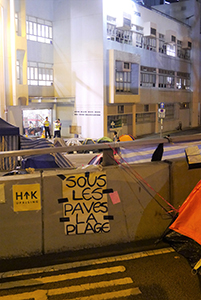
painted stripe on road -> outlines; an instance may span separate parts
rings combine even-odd
[[[99,294],[95,294],[90,296],[73,298],[72,300],[102,300],[113,299],[117,298],[124,297],[141,294],[141,292],[139,288],[137,287],[133,288],[127,289],[126,290],[122,290],[106,293]],[[1,295],[0,300],[25,300],[29,299],[40,300],[47,300],[49,295],[46,290],[35,290],[37,291],[12,295],[2,296]],[[62,299],[65,300],[65,298]]]
[[[32,286],[61,281],[69,280],[92,276],[97,276],[105,274],[110,274],[114,273],[123,272],[127,269],[123,266],[118,266],[116,267],[104,268],[91,270],[78,272],[66,274],[52,276],[44,277],[33,278],[25,280],[21,280],[9,282],[1,283],[0,285],[0,289],[8,289],[18,287]]]
[[[38,274],[46,272],[52,272],[65,270],[88,266],[101,264],[114,262],[131,260],[136,259],[143,257],[155,255],[158,255],[171,252],[174,252],[174,249],[170,247],[166,248],[159,249],[133,253],[110,257],[97,259],[93,259],[85,261],[79,261],[77,262],[60,264],[52,266],[43,267],[12,271],[4,272],[0,273],[0,278],[8,278],[18,276],[20,276]]]
[[[2,296],[1,295],[0,300],[26,300],[30,299],[39,300],[45,300],[49,299],[47,297],[47,291],[45,290],[37,290],[33,292],[28,292],[19,294],[11,295]]]
[[[47,294],[48,296],[52,296],[77,292],[88,290],[96,289],[99,288],[103,288],[113,286],[129,284],[133,283],[133,280],[129,277],[125,277],[127,278],[113,280],[107,281],[102,281],[94,283],[83,284],[79,285],[71,286],[63,288],[53,289],[49,290]]]
[[[73,300],[105,300],[118,298],[123,297],[129,297],[129,296],[141,294],[141,290],[140,292],[139,288],[131,288],[131,289],[116,291],[117,292],[112,292],[100,294],[93,295],[84,297],[79,297],[71,299]],[[66,300],[68,299],[64,299],[62,300]]]

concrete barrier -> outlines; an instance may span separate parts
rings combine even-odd
[[[6,176],[0,178],[0,188],[1,192],[0,205],[0,258],[8,257],[29,256],[41,253],[42,241],[42,218],[41,207],[34,204],[34,208],[39,208],[36,210],[31,210],[31,202],[35,201],[40,198],[41,176],[39,171],[34,174]],[[29,211],[22,211],[23,207],[26,206],[26,201],[28,206]]]
[[[156,190],[166,198],[169,194],[169,176],[168,165],[163,163],[154,164],[154,167],[151,163],[144,165],[143,164],[133,167],[125,168],[117,166],[107,167],[100,171],[96,169],[90,169],[89,176],[106,174],[106,185],[103,190],[108,190],[104,206],[100,210],[100,205],[100,201],[84,200],[81,194],[86,186],[80,189],[76,186],[74,190],[76,200],[72,200],[73,196],[73,190],[69,188],[69,195],[66,209],[70,218],[69,222],[60,222],[60,217],[65,217],[64,211],[64,205],[57,200],[67,197],[62,193],[62,185],[64,181],[54,173],[44,172],[43,182],[44,192],[44,253],[101,246],[123,242],[127,242],[144,239],[156,238],[161,234],[168,224],[167,220],[162,220],[165,213],[157,203],[152,199],[157,195],[154,191],[145,186],[149,193],[143,188],[143,184],[138,176],[142,177],[146,181]],[[85,172],[78,170],[68,172],[63,170],[62,175],[67,177],[71,176],[80,177],[85,177]],[[89,223],[94,224],[96,223],[107,224],[101,231],[103,232],[94,233]],[[113,204],[109,190],[113,190],[113,194],[119,197],[120,202]],[[104,221],[106,206],[109,220]],[[65,226],[68,226],[69,233],[65,234]],[[93,202],[99,204],[96,208],[92,207]],[[92,193],[96,186],[92,186],[89,194]],[[99,231],[101,224],[95,228]],[[90,222],[86,222],[89,217]],[[77,224],[77,234],[75,228]]]
[[[165,201],[172,203],[177,208],[186,198],[200,178],[201,170],[188,170],[188,165],[184,159],[167,162],[152,162],[127,166],[119,165],[105,167],[101,170],[97,166],[85,169],[44,171],[38,171],[33,174],[8,176],[0,178],[1,197],[0,202],[0,230],[1,234],[0,253],[0,258],[20,257],[71,250],[88,248],[141,240],[157,239],[161,236],[171,220],[166,211],[172,210]]]

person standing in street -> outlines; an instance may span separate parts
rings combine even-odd
[[[57,137],[59,137],[60,139],[61,135],[61,124],[60,119],[57,119],[54,123],[55,128],[54,131],[54,138]]]
[[[117,131],[114,131],[113,134],[113,140],[114,142],[118,142],[119,140],[117,133]]]
[[[51,140],[50,127],[50,123],[48,119],[48,117],[46,117],[46,119],[44,123],[45,133],[45,137],[46,139],[48,135]]]

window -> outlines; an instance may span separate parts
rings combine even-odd
[[[167,44],[167,52],[166,50],[167,55],[171,56],[175,56],[176,51],[176,47],[175,44]]]
[[[165,37],[164,35],[159,33],[159,52],[165,54],[166,54],[166,50]]]
[[[128,30],[122,30],[116,29],[116,26],[112,24],[107,24],[107,39],[110,40],[115,41],[120,43],[131,44],[132,44],[132,32]]]
[[[142,48],[143,38],[143,34],[139,33],[136,33],[136,47]]]
[[[143,48],[151,51],[156,51],[156,38],[144,37],[143,40]]]
[[[175,76],[174,71],[165,70],[161,69],[159,69],[159,80],[158,87],[161,88],[172,88],[170,89],[174,88]]]
[[[115,41],[116,39],[116,30],[115,28],[116,26],[112,24],[107,24],[107,39],[110,40]]]
[[[171,36],[171,42],[176,43],[176,37],[172,35]]]
[[[116,28],[116,18],[110,17],[112,16],[107,16],[107,39],[110,40],[115,41],[120,43],[131,44],[132,44],[132,31],[128,30],[121,30]],[[125,18],[124,19],[124,23],[126,27],[128,22],[130,24],[130,20]],[[130,27],[130,25],[128,26]]]
[[[27,16],[26,27],[27,35],[27,39],[29,40],[36,41],[44,43],[52,43],[52,22],[45,20],[40,19],[33,17]]]
[[[53,65],[51,64],[47,64],[32,62],[28,62],[28,72],[27,70],[28,76],[28,85],[43,86],[51,86],[53,83]]]
[[[151,123],[155,122],[155,113],[137,113],[136,116],[136,122],[137,124],[142,123],[140,124],[145,123]]]
[[[141,66],[141,73],[140,78],[141,78],[140,82],[140,86],[147,87],[155,87],[156,85],[156,68],[152,68],[143,66]]]
[[[188,73],[181,72],[177,72],[176,83],[176,88],[179,89],[184,89],[189,90],[190,88],[190,74]]]
[[[15,22],[16,34],[19,35],[19,15],[16,11],[15,16]]]
[[[116,29],[116,41],[120,43],[132,44],[132,33],[128,30],[125,31],[123,30]]]
[[[143,27],[137,26],[139,25],[134,25],[132,24],[133,37],[134,37],[136,47],[142,48],[143,34]]]
[[[16,62],[16,67],[17,79],[17,83],[20,84],[21,83],[20,74],[20,62],[18,59]]]
[[[180,109],[189,109],[190,108],[190,104],[187,102],[183,102],[185,103],[179,103]]]
[[[118,114],[121,113],[121,114],[124,113],[124,105],[118,105]]]
[[[116,62],[116,92],[131,92],[131,64],[127,62],[117,61]]]
[[[151,27],[151,35],[157,36],[156,35],[156,29]]]
[[[184,58],[184,50],[182,48],[182,41],[178,40],[177,41],[177,57],[182,58]]]
[[[131,73],[129,72],[120,72],[116,71],[116,92],[130,92],[131,84]]]
[[[191,50],[189,49],[184,49],[184,59],[189,60],[190,60],[190,56]]]

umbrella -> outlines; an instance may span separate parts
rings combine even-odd
[[[113,142],[113,140],[111,138],[107,137],[104,136],[104,137],[98,139],[97,142],[98,143],[102,143]]]
[[[119,137],[119,141],[121,142],[130,141],[136,140],[135,139],[132,135],[128,134],[126,135],[122,135]]]

